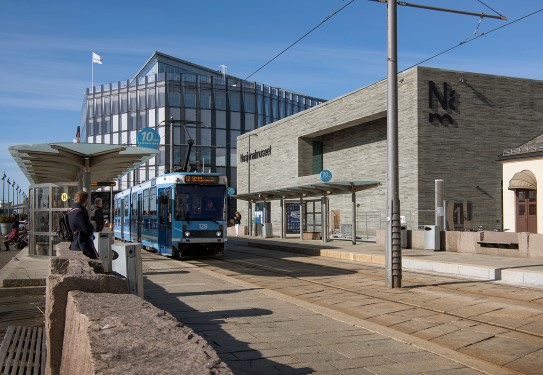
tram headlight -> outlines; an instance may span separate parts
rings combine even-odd
[[[221,237],[222,235],[222,231],[216,231],[216,235],[217,237]]]
[[[184,234],[185,237],[190,237],[191,233],[190,231],[185,231]]]

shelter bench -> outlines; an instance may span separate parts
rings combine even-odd
[[[512,249],[516,249],[520,248],[518,243],[508,242],[485,241],[477,241],[477,242],[481,247],[494,248]]]

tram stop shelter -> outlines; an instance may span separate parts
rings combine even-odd
[[[73,200],[76,192],[82,190],[90,192],[92,182],[110,182],[129,172],[158,154],[158,150],[144,147],[102,144],[80,143],[27,144],[10,146],[9,151],[31,184],[29,191],[29,255],[55,255],[54,246],[62,240],[57,236],[59,216],[73,205]]]
[[[276,200],[280,200],[281,214],[281,239],[286,237],[286,220],[285,200],[293,200],[298,199],[300,203],[300,210],[303,210],[303,199],[313,197],[320,197],[322,206],[321,231],[321,237],[323,242],[329,242],[328,231],[328,200],[330,195],[351,194],[352,199],[352,209],[351,213],[352,217],[352,243],[356,245],[356,213],[357,209],[356,196],[356,192],[374,188],[382,184],[377,181],[369,180],[363,181],[346,181],[326,182],[304,185],[295,186],[235,195],[233,198],[249,202],[249,222],[252,222],[252,211],[251,207],[253,203],[258,202]],[[300,239],[303,240],[303,212],[300,212]]]

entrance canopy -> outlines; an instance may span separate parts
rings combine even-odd
[[[150,148],[118,145],[82,143],[67,143],[33,144],[16,145],[9,147],[9,151],[29,181],[33,184],[57,182],[73,182],[82,180],[82,172],[89,173],[93,182],[111,181],[127,173],[156,155],[158,151]]]
[[[537,181],[535,176],[530,170],[525,170],[516,173],[509,182],[508,190],[520,189],[537,190]]]
[[[360,191],[365,190],[379,186],[379,182],[371,180],[365,181],[344,181],[320,183],[282,188],[236,195],[233,197],[240,200],[251,201],[266,200],[289,199],[309,197],[333,195],[353,193]]]

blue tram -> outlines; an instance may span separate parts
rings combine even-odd
[[[210,173],[206,174],[193,172],[180,172],[162,175],[116,194],[114,198],[114,238],[129,242],[140,242],[143,247],[153,249],[159,253],[177,258],[185,256],[202,255],[212,255],[224,251],[226,236],[226,176]]]

